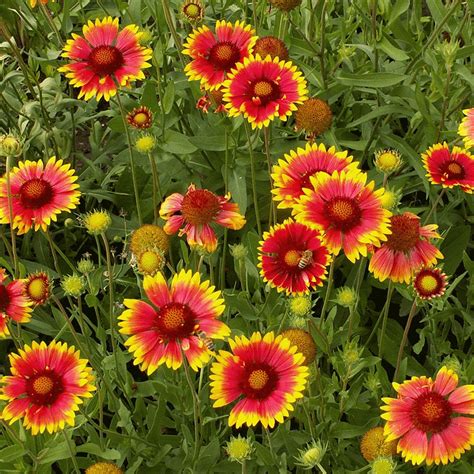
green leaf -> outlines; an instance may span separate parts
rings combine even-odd
[[[0,450],[0,458],[1,462],[7,463],[8,462],[13,461],[20,458],[26,453],[25,449],[20,446],[16,445],[12,445],[7,447]]]
[[[97,444],[91,443],[87,443],[77,447],[77,452],[87,453],[107,460],[115,460],[120,459],[121,455],[119,451],[115,449],[108,449],[102,450]]]
[[[165,114],[169,114],[172,109],[174,102],[175,93],[175,89],[174,82],[170,81],[166,87],[165,92],[162,99],[162,104],[164,111]]]
[[[405,80],[408,76],[401,74],[399,74],[384,72],[378,73],[353,74],[345,73],[340,73],[336,78],[337,81],[345,85],[350,86],[381,88],[393,86]]]
[[[443,269],[446,274],[450,275],[455,272],[461,262],[463,257],[463,253],[467,246],[471,235],[471,227],[468,225],[457,225],[450,229],[441,245],[441,251],[444,255],[444,265]]]

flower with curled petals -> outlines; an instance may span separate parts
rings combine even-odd
[[[303,397],[303,392],[306,386],[309,369],[303,363],[305,358],[301,353],[297,353],[297,347],[291,344],[289,340],[280,335],[275,337],[272,331],[262,336],[259,332],[255,332],[249,339],[244,336],[237,336],[229,341],[232,352],[221,350],[211,368],[211,392],[210,397],[214,402],[213,407],[221,407],[229,404],[238,399],[237,404],[231,410],[228,422],[230,427],[234,425],[238,428],[245,424],[250,427],[256,425],[260,422],[265,428],[269,427],[273,428],[276,422],[282,423],[293,409],[294,402],[298,399]]]
[[[218,88],[223,84],[232,68],[238,63],[248,57],[256,41],[255,31],[251,26],[239,21],[233,24],[224,20],[217,20],[214,33],[206,25],[196,29],[188,36],[183,53],[191,57],[191,61],[184,69],[190,80],[200,80],[201,86],[207,90],[213,90]]]
[[[13,216],[12,227],[18,229],[18,234],[24,234],[32,228],[36,231],[40,229],[45,231],[52,221],[57,221],[57,215],[64,211],[69,212],[76,207],[79,202],[79,185],[75,183],[78,178],[68,164],[64,164],[62,160],[51,157],[45,165],[41,159],[36,162],[28,161],[18,163],[18,167],[13,168],[10,174],[10,185],[12,198]],[[2,177],[0,181],[0,224],[10,223],[10,218],[6,177]]]
[[[53,341],[48,345],[44,342],[38,343],[34,340],[31,346],[26,345],[16,353],[9,354],[12,376],[6,376],[1,379],[0,398],[8,402],[1,414],[2,419],[11,423],[23,418],[23,425],[34,435],[45,432],[53,433],[64,429],[66,425],[74,426],[75,412],[79,409],[78,405],[83,403],[83,398],[92,398],[92,392],[96,390],[92,370],[88,365],[88,361],[80,358],[80,354],[74,347],[61,342]]]
[[[384,412],[381,416],[386,422],[384,429],[386,442],[398,439],[397,452],[400,452],[405,461],[411,461],[415,466],[424,462],[428,465],[439,464],[445,465],[460,458],[462,454],[474,444],[474,417],[465,415],[474,415],[474,385],[467,385],[458,387],[458,376],[446,367],[442,367],[434,380],[426,377],[413,377],[401,384],[392,383],[397,393],[397,398],[382,398],[385,405],[380,408]]]
[[[474,108],[462,110],[465,116],[462,120],[459,126],[458,130],[458,134],[463,138],[464,144],[466,148],[472,148],[474,145]]]
[[[312,188],[310,177],[315,175],[318,172],[324,172],[330,175],[335,171],[339,171],[357,168],[357,163],[352,161],[352,156],[348,155],[347,151],[337,152],[334,146],[327,149],[324,144],[320,144],[308,143],[305,148],[298,148],[284,155],[273,168],[272,178],[274,183],[274,189],[272,189],[273,199],[278,202],[278,208],[291,208],[296,204],[298,199],[304,194],[303,188]]]
[[[88,100],[94,96],[98,102],[102,97],[107,101],[116,94],[119,86],[126,86],[132,81],[145,79],[142,69],[152,66],[147,62],[152,56],[152,50],[140,45],[141,34],[136,25],[128,25],[119,31],[119,18],[107,17],[101,20],[96,18],[95,23],[89,21],[83,28],[83,36],[72,33],[72,39],[68,40],[62,56],[72,61],[57,70],[64,73],[74,87],[80,87],[79,97]]]
[[[323,240],[330,252],[337,255],[342,248],[346,256],[351,262],[355,262],[361,255],[366,256],[369,246],[379,246],[381,242],[387,240],[387,236],[390,232],[389,223],[390,212],[382,207],[383,188],[374,190],[375,185],[373,181],[367,184],[367,174],[355,169],[335,171],[330,175],[326,173],[318,173],[310,178],[311,188],[304,188],[304,193],[294,207],[297,221],[323,232]]]
[[[234,230],[240,230],[245,224],[245,217],[239,213],[239,208],[237,204],[229,202],[230,198],[229,192],[226,196],[219,196],[206,189],[198,189],[191,183],[185,195],[175,193],[167,197],[160,207],[160,216],[167,221],[163,229],[169,236],[179,231],[179,235],[186,235],[188,244],[193,247],[199,246],[212,253],[217,249],[217,238],[211,224],[215,223]]]
[[[441,237],[436,231],[437,225],[420,226],[419,217],[409,212],[394,216],[390,218],[391,233],[381,247],[375,249],[369,265],[369,270],[378,280],[383,281],[388,278],[394,282],[405,283],[409,284],[414,273],[422,267],[434,265],[443,255],[429,240]]]
[[[0,338],[8,336],[10,332],[8,328],[8,321],[11,319],[18,323],[23,323],[27,322],[31,319],[32,303],[25,294],[25,290],[24,281],[20,280],[14,280],[7,284],[5,281],[7,277],[5,269],[0,268]]]
[[[321,235],[318,230],[312,229],[301,223],[295,222],[291,219],[287,219],[283,224],[278,224],[272,227],[269,232],[265,232],[259,250],[259,266],[263,279],[280,292],[284,291],[288,294],[296,294],[307,293],[321,284],[326,277],[327,267],[331,260],[328,250],[321,241]]]
[[[175,274],[169,287],[161,273],[157,273],[153,276],[146,275],[144,279],[144,290],[151,303],[135,299],[124,299],[126,309],[119,318],[120,333],[129,336],[125,344],[134,357],[134,363],[149,375],[156,371],[163,363],[174,370],[178,369],[183,363],[183,353],[193,370],[197,370],[209,361],[211,353],[203,340],[202,332],[206,339],[223,339],[231,333],[229,327],[218,319],[224,311],[224,302],[219,291],[207,281],[201,281],[200,273],[182,270]]]
[[[238,63],[228,76],[223,85],[224,101],[230,117],[236,117],[242,115],[252,124],[252,129],[266,127],[276,118],[285,121],[297,109],[297,105],[307,99],[307,84],[300,71],[289,61],[282,61],[277,56],[273,59],[269,56],[263,59],[258,55],[252,55]]]
[[[427,176],[432,184],[436,184],[440,185],[444,188],[452,188],[458,185],[462,191],[471,194],[474,190],[474,156],[467,151],[455,146],[451,152],[447,143],[442,144],[437,144],[429,148],[422,156],[424,166],[427,172]]]
[[[417,295],[420,299],[427,300],[440,297],[444,294],[447,284],[447,276],[438,268],[421,268],[415,275],[413,281],[413,286]]]

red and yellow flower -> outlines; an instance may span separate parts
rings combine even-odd
[[[291,344],[289,340],[280,335],[275,337],[272,331],[263,336],[258,332],[254,332],[249,340],[244,336],[237,336],[229,341],[232,352],[221,350],[216,357],[217,361],[211,367],[211,400],[215,400],[213,407],[221,407],[240,399],[231,410],[228,422],[230,426],[235,425],[237,429],[246,423],[248,427],[257,425],[260,421],[264,427],[275,427],[275,422],[282,423],[293,409],[293,405],[296,400],[303,397],[303,392],[306,386],[309,369],[304,364],[304,357],[301,353],[297,353],[297,347]]]
[[[63,161],[52,157],[45,165],[42,160],[36,162],[28,161],[18,163],[18,167],[13,168],[10,174],[10,186],[12,198],[13,216],[13,222],[12,227],[18,229],[18,234],[24,234],[32,228],[36,231],[40,229],[46,230],[50,223],[57,220],[57,215],[64,211],[69,212],[76,207],[79,202],[79,185],[74,182],[78,179],[68,163],[63,165]],[[10,223],[10,219],[6,176],[0,179],[0,224]]]
[[[9,335],[8,322],[11,319],[18,323],[23,323],[28,322],[31,318],[32,304],[24,294],[24,282],[21,280],[14,280],[9,283],[5,283],[6,278],[6,271],[2,268],[0,268],[0,337],[5,337]]]
[[[179,231],[179,236],[186,235],[189,246],[200,246],[210,253],[217,249],[217,238],[211,224],[217,224],[235,230],[241,229],[245,223],[245,217],[239,213],[239,208],[237,204],[229,202],[230,198],[229,193],[224,196],[219,196],[206,189],[197,189],[192,183],[185,194],[175,193],[166,198],[160,208],[160,215],[166,222],[164,230],[169,236]]]
[[[260,128],[268,126],[271,121],[277,118],[284,121],[297,109],[297,105],[307,99],[307,92],[306,82],[301,73],[291,62],[281,61],[277,56],[273,59],[268,55],[264,60],[258,55],[250,56],[237,64],[224,83],[223,88],[225,105],[228,110],[229,116],[233,117],[243,115],[251,124],[253,128]]]
[[[169,287],[161,273],[151,276],[147,275],[144,279],[144,290],[152,305],[142,300],[132,299],[124,299],[124,305],[128,308],[119,318],[120,333],[130,336],[124,344],[134,356],[134,363],[149,375],[155,371],[164,363],[175,371],[183,364],[183,353],[193,370],[197,370],[209,361],[211,354],[203,338],[208,339],[223,339],[231,333],[229,327],[218,319],[224,311],[224,301],[218,291],[206,281],[202,281],[198,272],[194,274],[190,271],[181,270],[178,274],[175,274]]]
[[[312,229],[301,223],[295,222],[291,219],[287,219],[283,224],[278,224],[272,227],[269,232],[265,232],[259,250],[259,267],[264,280],[280,292],[284,291],[288,294],[308,293],[312,289],[321,285],[326,276],[327,266],[331,260],[328,250],[321,241],[321,235],[318,230]]]
[[[0,417],[11,424],[19,419],[23,419],[23,424],[34,435],[47,431],[51,433],[61,430],[67,425],[74,426],[75,413],[78,409],[78,405],[83,403],[83,399],[92,397],[92,392],[96,390],[92,370],[88,365],[87,360],[81,359],[78,351],[64,343],[53,341],[47,346],[44,342],[38,343],[34,340],[31,346],[26,345],[16,353],[9,354],[12,376],[6,376],[1,379],[0,398],[8,401]]]
[[[148,107],[144,106],[139,107],[135,108],[127,114],[127,121],[132,128],[141,129],[147,129],[151,127],[153,122],[153,113]]]
[[[206,26],[199,27],[190,34],[184,46],[183,54],[190,56],[192,60],[184,69],[190,80],[200,80],[201,86],[208,90],[212,90],[220,87],[226,79],[228,74],[235,65],[248,57],[256,41],[255,31],[251,26],[239,21],[234,24],[219,19],[216,24],[214,33]]]
[[[424,166],[427,171],[427,176],[432,184],[438,184],[445,188],[452,188],[455,186],[460,186],[461,190],[467,193],[472,193],[474,189],[474,156],[467,151],[455,146],[451,152],[447,143],[437,144],[429,148],[422,156]]]
[[[294,208],[297,221],[323,232],[323,240],[330,252],[337,255],[342,248],[349,261],[354,262],[362,255],[366,257],[369,246],[380,246],[381,242],[387,240],[387,236],[390,232],[389,223],[390,212],[382,207],[382,196],[385,189],[374,190],[374,182],[367,183],[367,174],[355,169],[339,171],[334,171],[332,175],[322,172],[310,177],[311,188],[304,188],[304,193]]]
[[[51,293],[51,283],[49,278],[47,274],[43,272],[38,272],[29,275],[26,279],[24,283],[24,291],[26,296],[31,303],[35,306],[43,305],[48,299]]]
[[[145,79],[142,69],[152,66],[147,62],[152,56],[152,50],[140,45],[141,34],[136,25],[128,25],[119,31],[119,18],[106,17],[102,20],[98,19],[83,26],[83,37],[73,33],[72,38],[68,40],[62,56],[72,61],[68,64],[59,68],[58,72],[64,72],[74,87],[80,87],[79,98],[83,97],[88,100],[95,96],[98,101],[103,97],[107,101],[116,94],[119,86],[126,86],[132,81]]]
[[[441,237],[436,231],[437,225],[420,226],[419,217],[409,212],[390,217],[391,233],[385,243],[379,248],[375,249],[368,268],[378,280],[383,281],[388,278],[395,282],[404,282],[409,284],[414,273],[422,267],[434,265],[443,255],[429,240]]]
[[[474,418],[466,415],[474,415],[474,385],[467,385],[458,387],[458,377],[453,371],[443,367],[438,373],[434,381],[430,378],[423,377],[413,377],[401,384],[392,383],[397,393],[397,398],[382,398],[385,405],[380,408],[384,413],[380,416],[387,421],[384,428],[384,432],[387,442],[398,439],[397,450],[406,461],[410,461],[415,465],[421,464],[425,461],[427,465],[436,464],[441,464],[445,465],[460,458],[462,454],[474,444]]]
[[[272,191],[274,200],[279,202],[278,208],[291,208],[296,204],[298,199],[304,194],[303,189],[306,188],[312,189],[310,178],[318,172],[324,172],[331,174],[335,171],[339,171],[357,168],[357,163],[352,163],[352,156],[348,156],[347,151],[337,152],[334,146],[327,149],[324,144],[312,144],[308,143],[305,148],[298,148],[284,155],[284,159],[280,159],[273,169],[272,177],[274,185]]]
[[[415,275],[413,281],[413,286],[418,297],[424,300],[428,300],[442,296],[444,294],[447,284],[447,276],[439,268],[421,268]]]
[[[465,116],[462,120],[459,126],[458,130],[458,134],[463,137],[464,144],[466,148],[472,148],[474,145],[474,108],[462,110]]]

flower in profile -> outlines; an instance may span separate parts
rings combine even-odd
[[[335,301],[338,305],[349,308],[354,306],[356,304],[358,296],[356,291],[349,287],[345,286],[340,288],[336,292],[336,296]]]
[[[282,336],[290,340],[291,345],[295,345],[297,348],[297,352],[303,354],[304,358],[303,364],[308,366],[310,364],[315,360],[317,351],[315,342],[313,338],[309,332],[299,328],[289,328],[281,333]]]
[[[150,134],[147,133],[142,135],[136,140],[135,145],[135,149],[139,152],[145,154],[150,153],[156,146],[156,140],[154,136]]]
[[[396,455],[397,451],[397,444],[396,439],[388,442],[385,439],[383,427],[374,427],[366,432],[363,436],[360,443],[360,450],[362,455],[366,461],[372,461],[378,457]]]
[[[85,470],[85,474],[123,474],[124,471],[117,466],[116,464],[107,462],[97,462],[90,466]]]
[[[72,275],[68,275],[64,276],[61,282],[61,286],[63,290],[66,295],[78,298],[85,290],[85,283],[83,278],[78,275],[74,274]]]
[[[420,226],[419,217],[409,212],[398,215],[390,217],[390,225],[391,233],[381,247],[375,249],[369,265],[369,271],[373,273],[376,278],[382,281],[388,278],[395,282],[404,282],[409,284],[413,275],[419,268],[436,264],[437,260],[443,258],[442,254],[429,240],[441,237],[436,231],[437,225]]]
[[[376,169],[380,172],[389,175],[399,170],[403,162],[402,161],[401,155],[397,150],[389,149],[382,149],[384,150],[379,150],[375,153],[375,157],[374,162]]]
[[[195,107],[205,113],[208,113],[210,106],[212,105],[214,109],[213,112],[218,113],[222,112],[226,113],[226,111],[223,100],[223,93],[221,88],[210,90],[205,92],[203,96],[199,99]]]
[[[469,149],[474,146],[474,108],[462,110],[465,116],[462,120],[460,124],[458,129],[458,133],[463,139],[465,147]]]
[[[278,38],[273,36],[266,36],[264,37],[259,37],[257,40],[253,49],[253,53],[254,55],[258,54],[261,58],[265,58],[269,55],[273,59],[277,57],[281,60],[288,60],[289,57],[288,50],[284,42]]]
[[[235,230],[241,229],[245,223],[245,217],[240,214],[238,204],[228,202],[231,197],[229,193],[224,196],[219,196],[206,189],[197,189],[192,183],[185,194],[175,193],[167,197],[160,207],[160,215],[166,222],[164,230],[169,236],[179,231],[179,236],[186,235],[188,244],[193,247],[198,245],[211,253],[217,248],[217,237],[210,224],[217,224]]]
[[[323,444],[319,439],[318,441],[312,440],[312,442],[308,444],[304,450],[298,450],[299,454],[296,458],[296,465],[300,466],[306,470],[310,470],[314,468],[320,464],[327,450],[327,443]]]
[[[387,239],[389,232],[389,218],[391,213],[382,207],[381,197],[384,192],[383,188],[374,191],[374,182],[367,183],[367,174],[355,169],[335,171],[330,175],[326,173],[318,173],[310,178],[312,189],[304,188],[304,194],[294,208],[297,221],[321,230],[325,236],[323,240],[331,253],[337,255],[342,248],[346,256],[351,262],[355,262],[361,255],[366,256],[369,245],[378,246]]]
[[[275,422],[282,423],[293,409],[293,405],[296,400],[303,397],[302,393],[306,386],[309,369],[303,364],[304,356],[297,352],[296,346],[291,346],[289,340],[279,336],[275,337],[272,331],[262,336],[259,332],[255,332],[249,339],[244,336],[237,336],[229,341],[232,352],[221,350],[216,357],[217,361],[211,365],[211,400],[215,400],[213,407],[221,407],[240,399],[231,410],[228,422],[230,427],[234,425],[238,428],[245,424],[250,427],[257,425],[260,421],[265,428],[275,426]]]
[[[272,177],[274,184],[274,189],[272,189],[273,199],[278,202],[278,208],[293,208],[299,199],[304,193],[303,189],[306,188],[312,189],[310,178],[318,172],[323,172],[331,174],[335,171],[339,171],[357,168],[357,162],[352,163],[353,156],[348,156],[347,151],[336,152],[335,147],[326,148],[324,144],[315,144],[308,143],[305,148],[298,148],[284,155],[273,168]]]
[[[51,293],[51,283],[49,278],[47,274],[43,272],[38,272],[29,275],[24,282],[24,286],[25,294],[29,301],[35,306],[39,306],[44,304],[48,299]]]
[[[285,121],[296,109],[298,104],[302,103],[306,98],[307,91],[306,82],[301,73],[291,62],[269,57],[262,59],[257,53],[256,57],[252,55],[237,64],[228,75],[228,79],[224,82],[223,89],[225,106],[228,110],[229,116],[234,117],[242,115],[251,123],[253,129],[265,127],[276,118]]]
[[[8,401],[1,415],[2,419],[11,423],[23,418],[23,424],[34,436],[47,430],[50,434],[64,429],[66,425],[74,426],[75,413],[84,398],[92,398],[92,392],[96,390],[91,369],[88,365],[88,361],[80,358],[80,354],[75,348],[64,343],[53,341],[48,345],[44,342],[38,343],[34,340],[31,346],[26,345],[16,353],[9,354],[12,376],[6,376],[1,379],[0,398]]]
[[[127,114],[127,120],[128,124],[134,128],[139,129],[147,129],[151,127],[153,122],[153,113],[148,107],[144,106],[139,107],[134,109]]]
[[[326,277],[327,267],[331,260],[328,250],[322,243],[320,232],[301,223],[295,222],[291,219],[287,219],[281,224],[277,224],[271,228],[269,232],[265,232],[259,250],[259,266],[263,279],[280,292],[284,291],[288,294],[296,294],[306,293],[318,286],[321,286],[323,281]]]
[[[0,268],[0,337],[7,337],[10,333],[7,323],[11,319],[18,323],[23,323],[28,322],[31,318],[32,304],[24,293],[24,282],[21,280],[14,280],[7,284],[5,281],[7,277],[6,272],[3,268]]]
[[[288,12],[300,5],[302,0],[269,0],[270,4],[281,11]]]
[[[107,101],[116,94],[119,86],[128,86],[132,81],[145,79],[142,69],[152,66],[147,62],[152,56],[152,50],[140,45],[141,34],[136,25],[128,25],[119,31],[119,18],[106,17],[101,20],[89,21],[83,28],[83,37],[73,33],[72,38],[68,40],[62,56],[72,61],[57,70],[64,73],[74,87],[80,87],[79,98],[83,97],[86,101],[94,97],[99,100],[103,97]]]
[[[174,370],[178,369],[183,363],[183,353],[193,370],[197,370],[209,361],[211,353],[203,340],[203,333],[206,339],[222,339],[230,335],[230,329],[219,318],[224,310],[224,303],[220,291],[216,291],[214,286],[210,286],[209,281],[201,281],[200,273],[182,270],[174,275],[169,288],[161,272],[151,276],[144,276],[144,290],[151,303],[135,299],[124,299],[124,305],[128,308],[119,318],[120,333],[129,336],[125,344],[134,356],[134,363],[149,375],[156,371],[163,363]]]
[[[380,408],[385,412],[381,416],[386,422],[384,432],[387,442],[398,439],[397,451],[400,452],[405,461],[411,461],[413,465],[418,465],[426,461],[427,465],[436,464],[441,464],[445,465],[460,458],[462,454],[474,444],[474,418],[462,415],[474,415],[474,385],[467,385],[458,387],[458,376],[452,371],[442,366],[434,381],[426,376],[414,377],[400,384],[396,383],[392,384],[398,395],[396,399],[392,398],[382,398],[385,405]]]
[[[305,132],[309,140],[312,140],[330,129],[333,118],[332,110],[327,102],[318,98],[310,98],[299,105],[295,115],[295,128],[297,131],[302,130]]]
[[[246,460],[250,459],[253,451],[254,450],[252,442],[250,439],[241,437],[239,434],[237,437],[231,437],[230,441],[227,441],[226,452],[229,457],[231,461],[242,463]]]
[[[432,184],[438,184],[445,188],[452,188],[458,185],[465,193],[472,193],[474,189],[474,156],[467,151],[455,146],[450,152],[448,144],[445,142],[442,144],[437,144],[429,148],[422,156],[424,166],[427,172],[427,176]]]
[[[145,224],[133,231],[130,241],[130,248],[133,254],[137,256],[147,250],[158,249],[165,253],[167,253],[169,249],[169,238],[166,232],[161,227],[151,224]]]
[[[394,474],[396,467],[396,463],[389,457],[380,457],[372,460],[370,474]]]
[[[18,234],[24,234],[32,228],[36,231],[41,229],[45,231],[52,221],[57,221],[57,215],[64,211],[69,212],[78,205],[80,193],[78,189],[79,185],[74,182],[78,179],[68,164],[63,164],[63,160],[57,160],[52,156],[45,165],[42,160],[35,162],[28,161],[18,163],[18,167],[13,168],[10,174],[10,182],[14,219],[11,227],[18,229]],[[10,223],[6,177],[2,177],[0,181],[0,224]]]
[[[102,234],[107,231],[112,223],[112,219],[108,211],[102,210],[95,210],[82,216],[81,219],[83,225],[86,229],[89,234],[94,235],[98,235]]]
[[[183,17],[187,19],[191,23],[198,23],[203,20],[205,9],[203,3],[199,0],[186,0],[181,6],[180,10]]]
[[[139,272],[140,272],[146,275],[153,275],[158,272],[162,271],[166,263],[164,252],[157,248],[144,251],[136,256],[136,260]]]
[[[240,62],[248,57],[256,41],[255,31],[251,26],[239,21],[234,24],[221,20],[217,20],[214,33],[206,26],[198,27],[188,36],[183,53],[191,57],[191,61],[184,69],[190,80],[200,80],[201,86],[208,90],[219,88],[224,82],[229,72]]]
[[[421,299],[428,300],[442,296],[444,294],[447,283],[447,276],[439,268],[423,268],[416,272],[413,281],[413,286],[417,295]]]

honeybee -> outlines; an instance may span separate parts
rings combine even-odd
[[[197,336],[204,345],[209,351],[214,352],[215,350],[215,346],[213,342],[210,338],[207,338],[206,333],[202,331],[195,332]]]
[[[298,268],[303,269],[312,263],[312,256],[313,254],[311,250],[307,250],[303,251],[300,258],[298,262]]]

